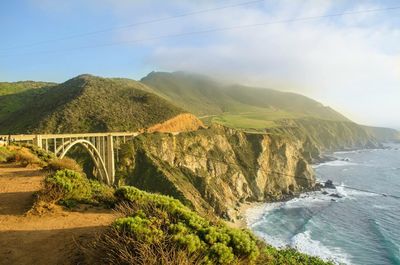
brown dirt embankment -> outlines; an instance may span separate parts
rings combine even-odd
[[[183,113],[185,114],[180,114],[171,119],[159,124],[157,124],[147,129],[146,131],[151,133],[152,132],[161,132],[168,133],[194,131],[205,127],[203,123],[197,117],[192,114],[188,113]]]
[[[82,264],[83,261],[78,246],[87,244],[99,232],[110,224],[115,218],[115,214],[110,210],[86,206],[81,207],[74,211],[65,211],[60,207],[56,207],[50,212],[40,216],[25,213],[32,207],[34,201],[33,194],[40,189],[44,174],[41,170],[20,167],[10,164],[0,164],[0,265],[6,265],[19,264]]]

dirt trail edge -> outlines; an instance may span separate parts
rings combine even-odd
[[[29,264],[48,265],[57,264],[81,264],[78,250],[77,243],[84,245],[100,231],[109,225],[116,218],[112,211],[88,206],[73,212],[65,211],[60,208],[51,213],[40,216],[28,215],[24,214],[33,206],[33,193],[40,189],[44,174],[40,170],[20,167],[10,164],[0,164],[0,265]]]

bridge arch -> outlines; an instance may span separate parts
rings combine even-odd
[[[101,181],[102,181],[108,184],[108,185],[112,185],[113,180],[111,180],[107,171],[106,165],[100,153],[97,149],[90,141],[83,139],[78,139],[76,140],[67,142],[63,147],[62,145],[62,149],[59,149],[60,153],[59,158],[64,158],[70,149],[76,145],[80,145],[81,146],[88,152],[92,159],[96,167],[99,171]]]

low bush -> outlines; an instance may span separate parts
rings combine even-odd
[[[284,250],[278,250],[261,242],[249,230],[229,228],[224,223],[212,223],[192,211],[177,200],[167,196],[152,194],[139,190],[133,187],[122,187],[116,190],[115,195],[119,202],[117,209],[122,217],[118,218],[107,232],[100,237],[91,247],[91,255],[96,257],[97,262],[108,264],[142,264],[173,265],[206,264],[210,265],[225,264],[304,264],[317,265],[328,264],[319,259],[299,253],[292,249]]]
[[[107,252],[107,262],[113,260],[112,264],[134,264],[148,261],[146,257],[148,253],[144,253],[137,246],[142,248],[145,243],[149,252],[175,253],[179,252],[186,253],[187,260],[201,264],[226,264],[237,263],[250,264],[255,263],[259,255],[258,241],[249,231],[230,228],[221,223],[213,224],[198,215],[185,206],[179,201],[167,196],[152,194],[141,191],[133,187],[121,187],[115,193],[118,200],[122,203],[119,210],[124,217],[118,218],[114,223],[110,233],[119,235],[111,237],[121,239],[112,246],[107,246],[113,250]],[[133,244],[129,244],[129,248],[119,248],[128,242],[137,242]],[[168,263],[152,263],[156,264],[170,264]],[[163,260],[171,260],[164,257]],[[129,261],[124,258],[130,257]]]
[[[109,206],[113,204],[115,200],[113,195],[114,189],[94,180],[90,180],[82,173],[67,169],[59,170],[46,177],[44,183],[44,189],[42,193],[41,199],[49,202],[62,204],[68,207],[72,207],[78,203],[99,204],[105,204]]]
[[[44,162],[40,159],[28,149],[23,147],[19,148],[15,148],[15,150],[13,152],[13,156],[9,158],[9,161],[12,162],[20,163],[21,165],[26,166],[31,165],[44,166]]]
[[[65,157],[61,159],[57,158],[54,158],[50,160],[49,161],[46,168],[52,171],[56,171],[64,169],[66,169],[78,172],[83,172],[82,167],[74,160],[70,158],[66,157]]]
[[[47,163],[51,160],[55,158],[55,155],[52,153],[48,152],[43,149],[42,149],[37,146],[30,144],[26,144],[23,146],[27,148],[41,160],[46,163]]]
[[[262,251],[261,260],[260,258],[259,264],[268,265],[284,264],[287,265],[333,265],[333,263],[324,261],[319,258],[310,256],[299,252],[295,250],[290,248],[282,249],[277,249],[271,246],[265,246]]]
[[[9,149],[8,147],[4,146],[0,146],[0,163],[8,162],[14,159],[14,152]]]

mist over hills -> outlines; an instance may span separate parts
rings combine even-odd
[[[257,88],[240,85],[226,85],[206,76],[182,72],[152,72],[139,81],[122,78],[105,78],[88,75],[80,75],[61,84],[28,81],[12,83],[0,83],[0,133],[46,133],[124,131],[133,131],[149,127],[166,121],[183,113],[193,113],[208,124],[217,123],[232,128],[262,133],[271,132],[271,128],[289,127],[295,124],[300,127],[304,124],[318,124],[318,121],[344,123],[345,127],[357,128],[357,134],[362,131],[363,139],[367,135],[386,141],[400,138],[398,131],[364,126],[360,129],[357,125],[338,112],[312,99],[298,94],[263,88]],[[341,133],[332,131],[331,136]]]
[[[241,114],[245,112],[259,113],[269,113],[267,119],[281,118],[279,115],[292,118],[299,117],[311,117],[330,120],[348,121],[348,119],[339,113],[328,107],[323,106],[321,103],[299,94],[285,92],[264,88],[257,88],[240,85],[224,85],[204,76],[182,72],[167,73],[165,72],[153,72],[141,79],[142,83],[146,84],[153,89],[154,93],[158,94],[170,100],[179,106],[188,110],[199,116],[206,115],[213,115],[225,113],[236,114]]]

